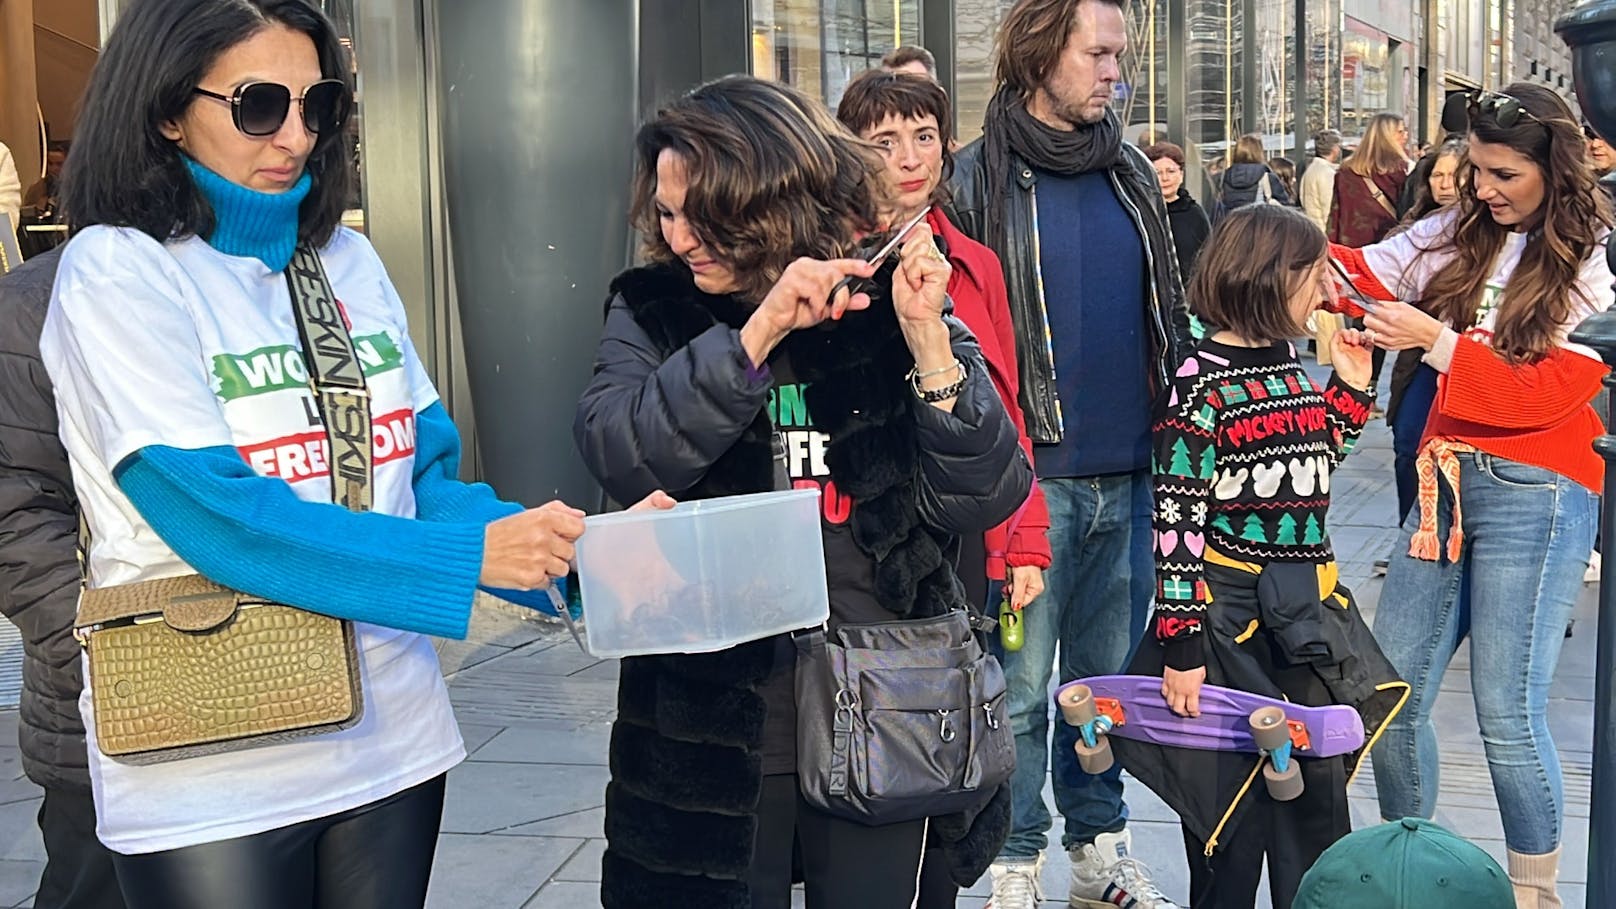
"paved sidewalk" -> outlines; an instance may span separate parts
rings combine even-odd
[[[477,616],[470,642],[443,643],[440,652],[471,759],[452,772],[429,905],[434,909],[587,909],[598,905],[608,727],[615,699],[616,663],[587,658],[558,627],[491,612]],[[1565,769],[1568,810],[1562,892],[1567,906],[1581,909],[1586,872],[1592,700],[1594,587],[1589,586],[1578,606],[1578,633],[1568,644],[1552,693],[1550,717]],[[1334,479],[1331,530],[1346,581],[1369,613],[1379,597],[1380,581],[1368,579],[1373,559],[1385,556],[1393,543],[1395,506],[1389,433],[1377,421]],[[1504,845],[1473,715],[1465,648],[1446,677],[1437,713],[1442,748],[1442,799],[1436,820],[1477,841],[1503,862]],[[15,742],[16,711],[0,710],[0,907],[28,907],[44,857],[34,822],[40,792],[22,777]],[[1128,788],[1135,848],[1169,896],[1186,897],[1188,876],[1176,819],[1149,791],[1136,784]],[[1351,788],[1354,823],[1362,826],[1377,820],[1372,781],[1367,771]],[[1068,864],[1056,855],[1047,865],[1045,893],[1054,899],[1065,896]],[[979,883],[959,905],[978,908],[987,891]]]

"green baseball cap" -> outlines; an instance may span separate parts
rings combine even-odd
[[[1292,909],[1512,909],[1516,906],[1510,881],[1497,862],[1477,846],[1428,820],[1409,818],[1353,832],[1327,849],[1302,879]]]

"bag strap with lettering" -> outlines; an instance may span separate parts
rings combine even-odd
[[[316,252],[305,244],[298,245],[286,273],[305,362],[329,444],[329,459],[333,500],[353,511],[367,511],[371,508],[374,465],[370,401],[362,366],[335,296]]]
[[[1364,181],[1374,199],[1387,214],[1395,220],[1398,218],[1395,207],[1372,178],[1359,174],[1359,178]]]

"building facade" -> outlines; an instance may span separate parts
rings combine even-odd
[[[572,450],[572,405],[589,374],[607,281],[634,258],[637,242],[627,218],[632,130],[659,102],[707,79],[742,70],[783,80],[834,106],[848,81],[897,44],[923,44],[935,54],[965,142],[977,136],[991,91],[994,37],[1011,0],[372,0],[311,0],[333,17],[354,52],[359,100],[355,142],[363,188],[349,222],[364,228],[381,254],[409,312],[414,340],[471,446],[466,465],[509,495],[535,504],[557,496],[594,507],[597,491]],[[1214,161],[1244,132],[1260,133],[1272,154],[1304,157],[1310,134],[1328,125],[1353,136],[1381,110],[1405,114],[1419,139],[1440,139],[1437,119],[1446,93],[1530,78],[1570,93],[1569,57],[1551,31],[1567,0],[1128,0],[1130,44],[1116,103],[1135,141],[1158,137],[1180,142],[1202,163]],[[52,93],[68,83],[51,66],[93,52],[86,35],[67,48],[53,18],[31,14],[75,2],[99,9],[103,37],[126,0],[34,0],[0,5],[0,140],[22,149],[40,148],[35,111],[64,106]],[[1191,167],[1190,189],[1200,194],[1205,172]],[[68,118],[46,113],[57,135]]]

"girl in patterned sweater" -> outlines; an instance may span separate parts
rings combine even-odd
[[[1396,682],[1340,585],[1325,525],[1331,473],[1354,444],[1371,411],[1371,340],[1363,331],[1341,331],[1330,342],[1336,373],[1321,387],[1302,369],[1290,339],[1302,334],[1305,317],[1333,291],[1323,233],[1300,212],[1277,206],[1251,206],[1231,213],[1209,240],[1189,292],[1192,304],[1215,329],[1180,367],[1157,407],[1155,450],[1156,609],[1152,628],[1159,647],[1144,646],[1131,671],[1161,674],[1168,704],[1180,716],[1200,716],[1200,688],[1207,682],[1306,703],[1365,705],[1367,727],[1374,732],[1402,698],[1379,695],[1381,685]],[[1301,875],[1321,852],[1349,829],[1346,804],[1347,764],[1340,759],[1297,761],[1306,791],[1294,802],[1274,802],[1255,778],[1263,763],[1256,757],[1136,746],[1112,739],[1121,760],[1181,813],[1192,875],[1191,904],[1197,907],[1252,906],[1266,856],[1274,907],[1288,908]],[[1267,815],[1249,825],[1242,818],[1253,809]]]

